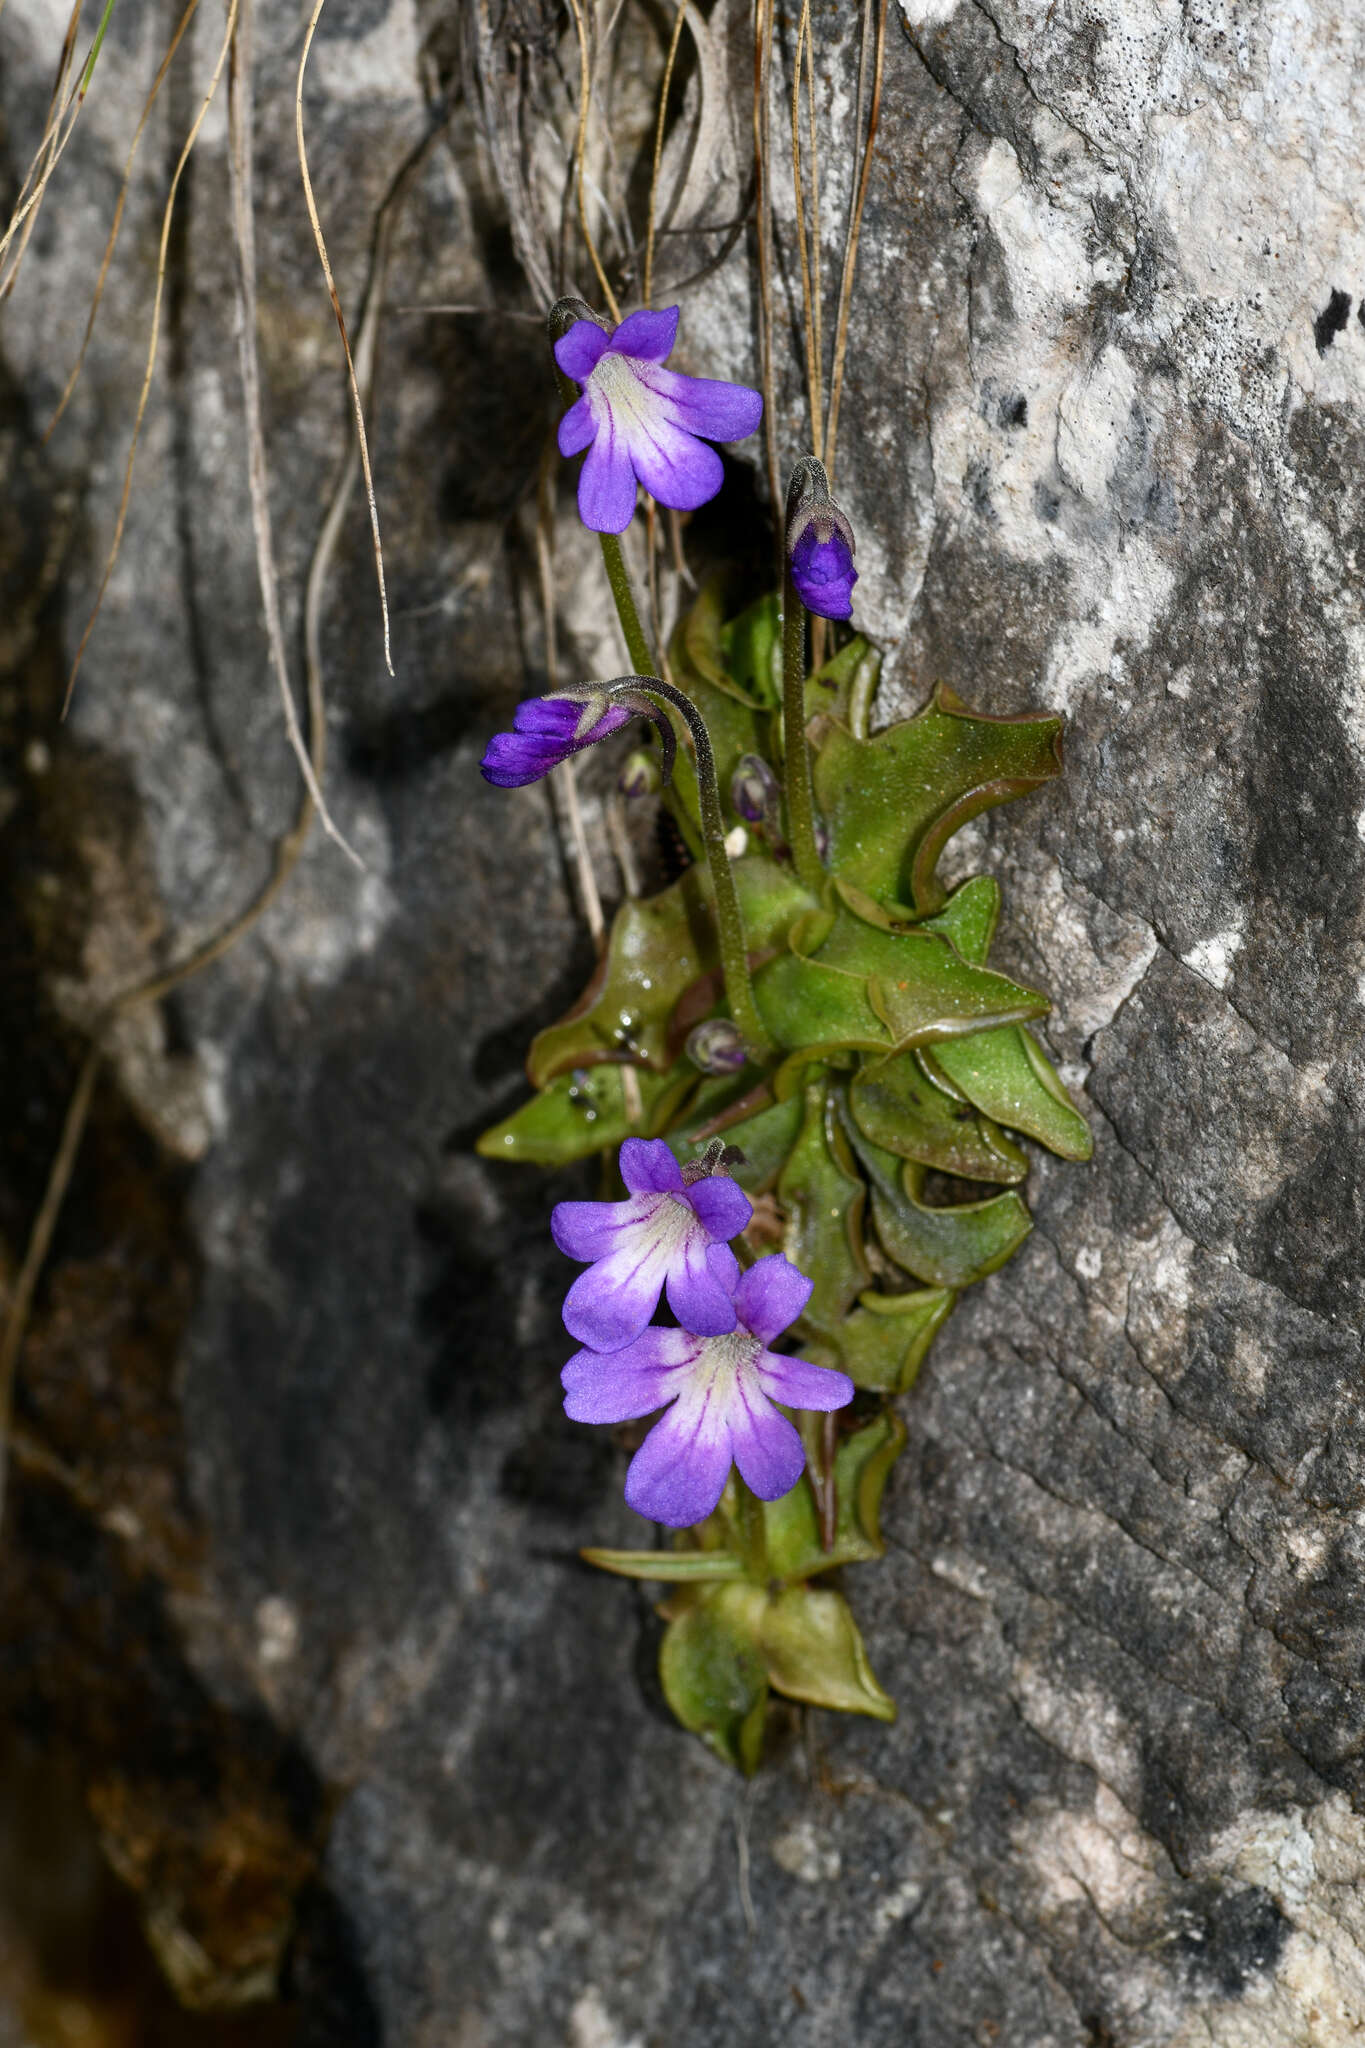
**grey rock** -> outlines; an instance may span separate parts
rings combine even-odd
[[[952,858],[1003,880],[1002,964],[1055,993],[1050,1040],[1098,1135],[1089,1169],[1037,1159],[1028,1246],[957,1309],[904,1411],[911,1442],[887,1493],[888,1558],[846,1584],[897,1724],[794,1713],[748,1788],[672,1726],[653,1676],[659,1625],[644,1594],[581,1568],[579,1545],[633,1540],[615,1446],[563,1420],[551,1199],[591,1184],[483,1164],[470,1140],[518,1099],[525,1041],[585,980],[592,956],[546,793],[487,790],[475,763],[544,657],[529,512],[551,408],[534,321],[406,312],[421,302],[534,308],[517,263],[547,263],[537,184],[508,218],[497,93],[514,95],[542,179],[563,160],[575,53],[550,9],[329,4],[305,95],[313,173],[344,303],[357,316],[377,209],[433,123],[395,232],[372,430],[397,672],[384,672],[364,511],[353,503],[325,604],[330,803],[364,870],[316,832],[288,889],[240,944],[116,1043],[23,1359],[0,1647],[0,1695],[16,1715],[51,1718],[86,1760],[106,1841],[171,1934],[193,1933],[209,1960],[181,1989],[227,2003],[281,1984],[309,2041],[470,2048],[924,2043],[924,2048],[1344,2048],[1365,2024],[1362,1312],[1365,1308],[1365,744],[1360,577],[1365,525],[1361,22],[1318,1],[1083,9],[903,0],[892,11],[844,394],[837,487],[859,530],[860,618],[887,648],[886,718],[941,679],[990,712],[1058,704],[1070,718],[1066,781],[964,833]],[[55,715],[110,538],[145,344],[166,168],[195,110],[222,28],[201,17],[152,117],[86,376],[53,440],[39,440],[78,345],[127,141],[169,21],[121,8],[0,333],[0,699],[5,755],[5,1272],[18,1261],[88,1025],[109,993],[212,933],[255,894],[299,801],[259,622],[237,368],[225,133],[215,114],[192,161],[171,243],[164,334],[121,558],[64,728]],[[348,427],[348,406],[291,150],[298,15],[271,2],[255,29],[262,373],[286,634],[298,684],[301,591]],[[671,143],[664,182],[683,226],[743,211],[749,129],[747,9],[718,5],[681,106],[710,120],[703,162]],[[685,367],[753,378],[753,246],[683,291]],[[854,176],[858,10],[816,11],[827,220],[841,222]],[[34,148],[60,31],[44,9],[0,19],[6,189]],[[561,658],[588,673],[620,665],[603,589],[566,512],[560,523]],[[283,1919],[264,1939],[201,1917],[224,1839],[268,1841]],[[650,137],[659,25],[630,8],[610,89],[619,159],[593,175],[623,178]],[[778,192],[780,460],[806,447],[790,201]],[[742,449],[702,550],[752,531],[764,458]],[[583,784],[602,891],[620,889],[601,826],[614,764],[592,761]],[[658,297],[717,255],[720,236],[664,237]]]

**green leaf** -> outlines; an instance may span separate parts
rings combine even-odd
[[[987,969],[965,963],[945,937],[920,927],[895,932],[864,920],[841,901],[831,929],[816,953],[817,964],[866,978],[869,1003],[884,1020],[898,1048],[948,1038],[1004,1022],[1045,1014],[1049,1006],[1047,998]]]
[[[761,1016],[779,1046],[795,1055],[786,1068],[796,1070],[842,1049],[892,1050],[891,1034],[870,1003],[865,979],[788,952],[771,961],[755,978],[755,997]],[[774,1079],[774,1091],[780,1099],[790,1092],[782,1069]]]
[[[761,598],[721,628],[719,635],[719,663],[729,681],[750,701],[770,710],[781,704],[783,679],[781,599],[774,593]]]
[[[808,1082],[804,1090],[804,1116],[799,1135],[777,1182],[777,1196],[787,1215],[785,1249],[788,1257],[812,1280],[814,1291],[803,1313],[803,1323],[817,1331],[833,1330],[869,1278],[862,1242],[862,1219],[866,1193],[864,1180],[854,1172],[824,1078]]]
[[[625,900],[615,916],[606,952],[584,994],[565,1017],[536,1036],[528,1058],[528,1076],[537,1087],[569,1069],[628,1059],[661,1072],[674,1065],[687,1029],[714,1008],[719,996],[718,956],[708,874],[703,865],[693,865],[658,896]],[[789,870],[763,855],[754,854],[735,863],[734,873],[751,951],[761,954],[784,942],[788,928],[813,901]],[[691,1013],[679,1024],[673,1015],[685,994],[691,998]]]
[[[845,1600],[835,1592],[792,1586],[769,1601],[762,1613],[760,1645],[772,1686],[789,1697],[837,1710],[860,1713],[888,1722],[895,1718],[895,1705],[874,1680],[861,1638]]]
[[[891,1295],[868,1292],[861,1297],[859,1306],[846,1318],[837,1335],[840,1365],[857,1387],[889,1394],[904,1393],[913,1385],[934,1336],[951,1311],[957,1296],[952,1289],[940,1287]]]
[[[604,957],[578,1004],[561,1020],[536,1035],[526,1065],[533,1085],[542,1086],[564,1070],[627,1057],[659,1072],[669,1068],[677,1054],[668,1045],[668,1021],[681,994],[713,964],[713,930],[703,868],[693,866],[656,897],[626,900],[617,911]]]
[[[877,1235],[889,1258],[910,1275],[934,1287],[959,1289],[973,1283],[1003,1265],[1024,1240],[1032,1226],[1027,1208],[1015,1191],[970,1204],[934,1207],[922,1202],[925,1169],[912,1162],[899,1160],[855,1131],[850,1133],[857,1153],[872,1180],[872,1209]]]
[[[1031,1034],[1014,1025],[936,1046],[928,1064],[942,1068],[944,1082],[988,1116],[1039,1141],[1063,1157],[1080,1161],[1090,1159],[1094,1143],[1088,1127]],[[978,964],[984,962],[998,915],[999,890],[991,877],[977,877],[961,885],[940,914],[927,923],[950,939],[963,958]]]
[[[678,1596],[667,1610],[674,1615],[665,1632],[660,1655],[660,1676],[667,1701],[682,1725],[700,1736],[718,1756],[750,1775],[756,1769],[761,1752],[768,1687],[764,1658],[758,1646],[766,1601],[763,1589],[747,1584],[735,1584]]]
[[[991,1120],[976,1113],[971,1105],[935,1086],[926,1073],[923,1052],[914,1050],[864,1065],[852,1081],[849,1092],[850,1110],[861,1131],[873,1142],[894,1153],[959,1177],[1013,1184],[1026,1178],[1028,1159]],[[955,1043],[970,1045],[976,1041],[970,1038]]]
[[[1055,1071],[1031,1035],[1017,1025],[937,1045],[933,1055],[950,1081],[986,1116],[1039,1141],[1062,1157],[1083,1162],[1092,1156],[1093,1138],[1088,1126],[1071,1101]]]
[[[747,753],[767,754],[767,696],[753,696],[729,674],[726,630],[722,622],[726,578],[711,579],[675,630],[669,649],[674,681],[690,696],[705,720],[715,754],[723,810],[729,824],[740,822],[730,802],[730,783],[740,757]],[[680,746],[671,792],[675,805],[681,806],[699,844],[700,816],[694,763],[686,746]]]
[[[861,635],[855,637],[805,680],[805,703],[807,720],[820,715],[848,725],[851,696],[860,683],[868,699],[874,693],[881,666],[881,656]]]
[[[606,1571],[632,1579],[666,1583],[697,1583],[737,1580],[744,1578],[745,1569],[741,1558],[722,1550],[664,1550],[637,1552],[597,1548],[584,1548],[579,1552],[584,1561]]]
[[[992,876],[980,875],[964,881],[953,893],[941,911],[924,921],[924,929],[936,931],[948,939],[965,961],[981,967],[985,964],[999,917],[1001,896],[998,883]]]
[[[1048,713],[1010,721],[974,713],[941,684],[923,712],[861,741],[836,724],[817,755],[814,768],[816,800],[830,836],[829,866],[877,898],[912,903],[920,913],[938,909],[945,895],[935,873],[938,856],[953,833],[983,810],[1031,791],[1060,772],[1061,719]]]
[[[738,1096],[732,1079],[704,1083],[688,1106],[683,1124],[665,1135],[681,1163],[686,1163],[713,1133],[744,1152],[744,1163],[726,1169],[739,1185],[752,1195],[772,1184],[796,1140],[803,1118],[803,1103],[799,1093],[780,1103],[772,1100],[771,1091],[763,1084]],[[759,1103],[752,1114],[730,1118],[726,1113],[752,1100]]]
[[[618,1144],[629,1135],[653,1136],[679,1111],[698,1078],[689,1061],[680,1062],[664,1076],[634,1068],[642,1115],[632,1123],[626,1091],[625,1066],[601,1065],[560,1075],[508,1117],[482,1134],[474,1147],[481,1156],[550,1167],[566,1164]]]
[[[874,1559],[884,1553],[879,1516],[881,1498],[889,1471],[907,1442],[904,1426],[895,1415],[885,1414],[839,1443],[835,1458],[836,1522],[832,1549],[824,1550],[815,1496],[808,1478],[803,1478],[789,1494],[765,1506],[766,1545],[772,1577],[783,1580],[800,1580],[846,1564]]]

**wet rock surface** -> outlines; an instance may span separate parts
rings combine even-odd
[[[581,987],[592,958],[547,794],[486,789],[476,760],[542,661],[531,503],[550,408],[533,321],[404,311],[430,303],[530,308],[503,199],[468,103],[449,15],[336,1],[324,14],[306,98],[312,166],[343,300],[359,309],[378,210],[433,127],[395,218],[372,428],[397,669],[385,674],[363,506],[352,503],[322,607],[331,805],[364,870],[317,832],[286,890],[230,954],[133,1020],[112,1049],[21,1363],[0,1606],[0,1704],[77,1755],[101,1836],[183,1996],[220,2007],[281,1990],[303,2040],[339,2044],[933,2044],[933,2048],[1346,2044],[1365,2022],[1362,1312],[1365,1308],[1365,736],[1359,675],[1365,455],[1360,24],[1323,6],[1024,8],[893,5],[839,441],[839,491],[859,528],[860,616],[891,653],[890,710],[942,679],[987,711],[1056,704],[1070,717],[1066,782],[967,831],[956,858],[1005,885],[1004,966],[1055,993],[1048,1035],[1097,1132],[1091,1168],[1036,1158],[1027,1247],[957,1308],[903,1412],[912,1439],[887,1492],[888,1559],[846,1582],[896,1726],[793,1712],[760,1779],[744,1788],[672,1724],[657,1694],[650,1601],[579,1566],[578,1545],[634,1541],[618,1446],[559,1413],[561,1269],[544,1229],[549,1201],[591,1185],[478,1162],[471,1138],[519,1099],[525,1040]],[[170,17],[120,12],[0,335],[0,537],[6,1278],[16,1269],[92,1019],[111,992],[187,952],[253,899],[299,801],[260,624],[237,369],[225,130],[210,119],[171,236],[162,350],[120,559],[63,728],[56,714],[110,538],[143,360],[166,175],[211,69],[221,28],[201,21],[150,122],[86,376],[53,439],[41,438],[79,344],[123,159]],[[260,343],[282,599],[297,684],[303,584],[345,444],[347,402],[291,149],[298,18],[270,4],[255,24]],[[0,172],[13,188],[34,146],[60,34],[44,10],[6,10]],[[751,375],[749,245],[686,295],[686,368]],[[831,208],[849,184],[857,9],[817,18]],[[606,593],[562,519],[563,659],[606,672]],[[731,129],[746,134],[741,9],[715,10]],[[503,20],[524,65],[548,63],[557,24],[529,7]],[[620,890],[601,824],[610,762],[583,776],[602,891]],[[802,439],[798,375],[779,322],[784,462]]]

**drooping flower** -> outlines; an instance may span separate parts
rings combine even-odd
[[[632,312],[609,336],[591,320],[577,320],[555,344],[554,355],[562,372],[582,387],[582,394],[561,419],[557,444],[566,458],[587,450],[577,490],[582,523],[597,532],[620,533],[629,524],[635,509],[637,480],[665,507],[692,510],[716,496],[724,477],[720,458],[708,443],[740,440],[756,430],[764,402],[757,390],[720,380],[694,378],[662,367],[674,345],[680,309]]]
[[[630,1344],[648,1326],[664,1290],[672,1311],[688,1329],[711,1336],[734,1330],[737,1319],[732,1297],[740,1269],[728,1241],[745,1228],[753,1212],[747,1197],[723,1171],[689,1180],[663,1140],[626,1139],[618,1163],[630,1196],[620,1203],[563,1202],[552,1213],[552,1235],[561,1252],[590,1266],[571,1286],[562,1311],[569,1333],[596,1352],[612,1352]]]
[[[627,705],[605,703],[601,697],[578,698],[557,694],[522,701],[514,713],[514,731],[493,736],[480,765],[484,779],[498,787],[511,788],[537,781],[572,754],[602,739],[623,725],[634,713]]]
[[[853,563],[854,543],[851,524],[832,500],[810,503],[797,518],[787,539],[793,584],[806,609],[826,619],[845,621],[851,617],[853,586],[859,578]]]
[[[799,1433],[773,1402],[804,1409],[833,1410],[845,1406],[855,1391],[846,1375],[767,1348],[804,1309],[813,1283],[779,1253],[759,1260],[742,1275],[733,1293],[736,1327],[726,1335],[698,1335],[684,1329],[651,1328],[613,1353],[582,1350],[564,1367],[565,1410],[572,1420],[607,1424],[640,1417],[670,1403],[630,1463],[625,1487],[626,1502],[640,1514],[674,1527],[687,1527],[705,1519],[716,1506],[733,1463],[758,1498],[771,1501],[789,1492],[801,1476],[806,1458]]]

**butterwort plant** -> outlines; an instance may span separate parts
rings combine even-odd
[[[760,424],[762,397],[741,383],[673,370],[679,313],[639,309],[612,327],[575,299],[549,314],[563,456],[578,460],[578,516],[598,537],[632,671],[529,698],[483,756],[487,781],[518,790],[642,720],[646,739],[620,771],[623,791],[666,808],[684,865],[660,892],[620,904],[595,978],[567,1015],[536,1035],[527,1058],[532,1098],[478,1141],[484,1156],[555,1168],[600,1155],[605,1198],[558,1201],[548,1220],[556,1245],[582,1268],[567,1287],[562,1318],[576,1349],[561,1372],[569,1419],[620,1432],[626,1507],[667,1532],[662,1546],[584,1551],[601,1569],[668,1587],[660,1676],[678,1720],[741,1770],[757,1767],[775,1698],[888,1719],[896,1709],[874,1676],[849,1604],[826,1575],[882,1555],[881,1502],[907,1433],[896,1410],[962,1290],[1004,1265],[1029,1232],[1027,1142],[1083,1160],[1090,1135],[1032,1031],[1048,999],[988,966],[1000,891],[986,874],[944,886],[938,861],[956,829],[986,809],[1037,789],[1060,771],[1060,719],[1046,712],[987,718],[940,685],[915,716],[873,730],[879,653],[854,624],[856,533],[814,455],[794,464],[782,519],[782,586],[736,606],[733,576],[713,577],[672,632],[665,663],[645,633],[620,541],[642,492],[681,514],[696,510],[723,487],[717,444],[742,442]]]

